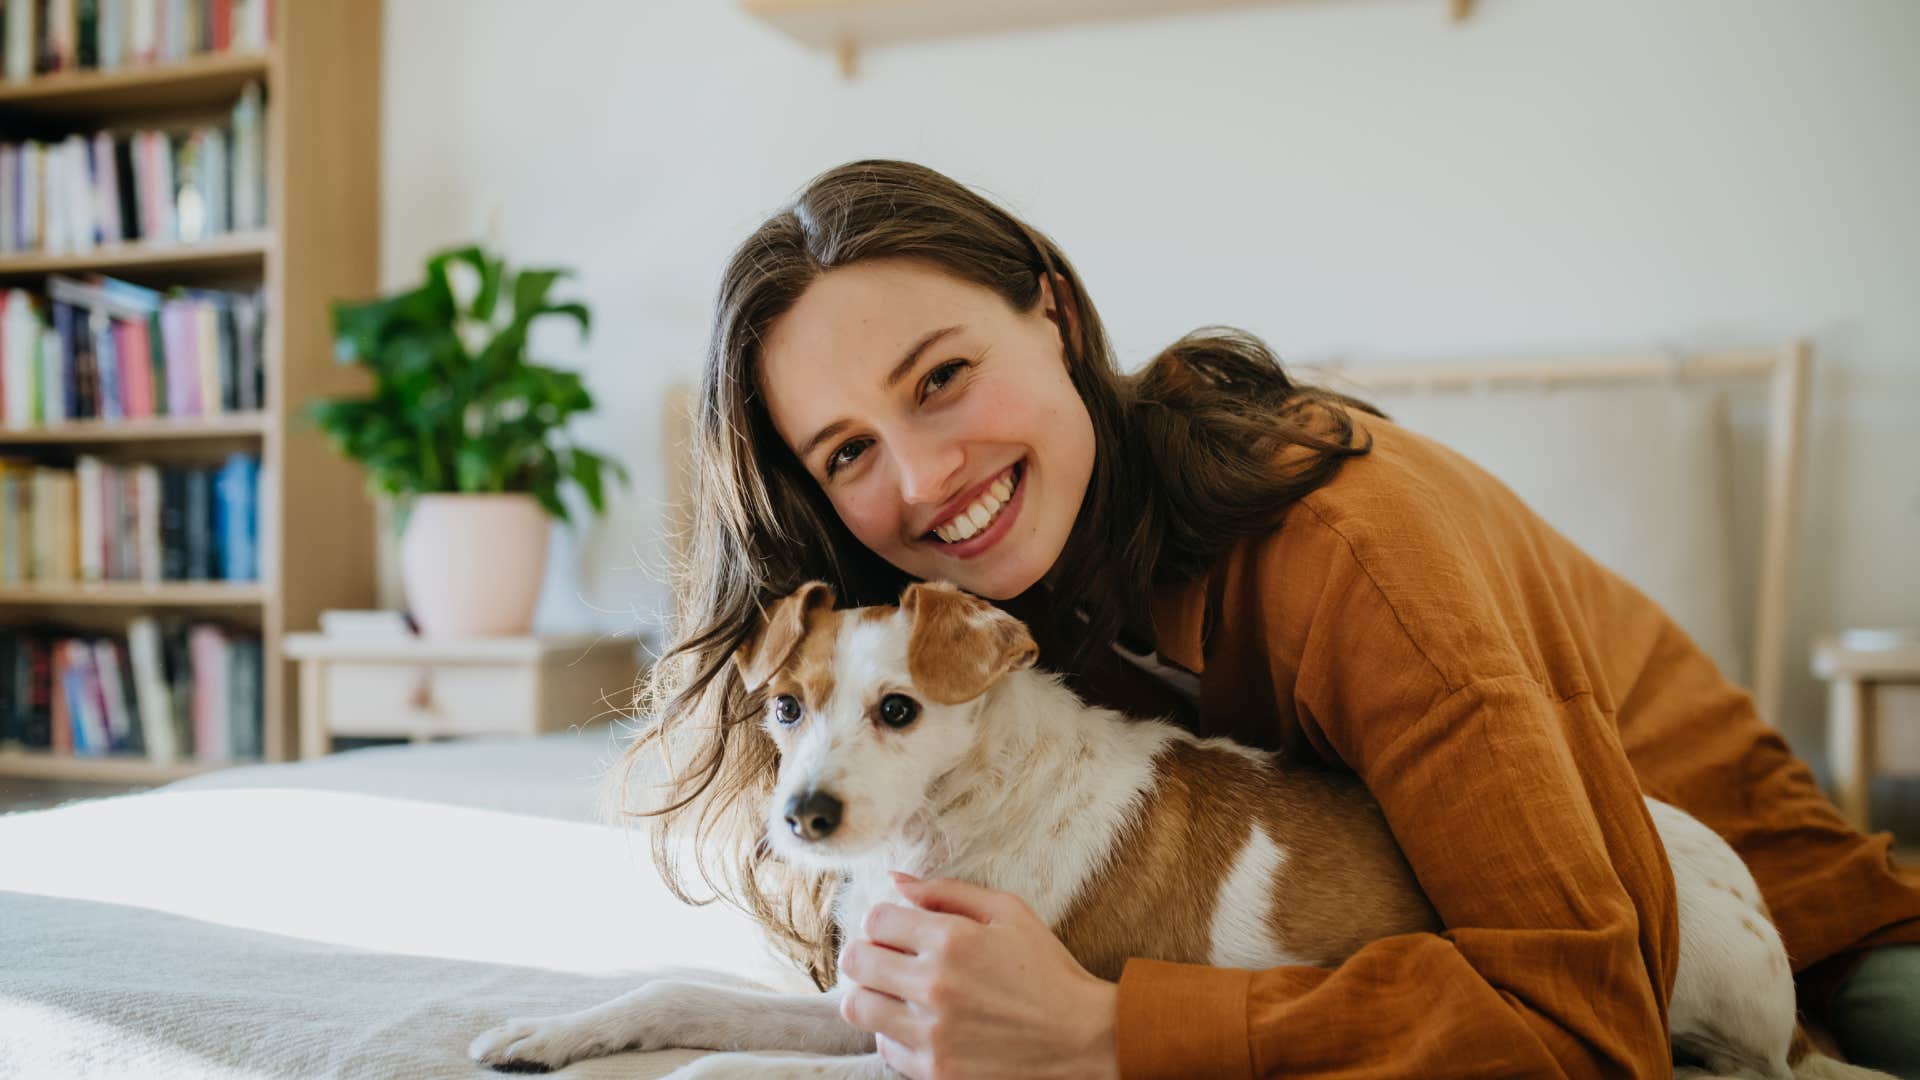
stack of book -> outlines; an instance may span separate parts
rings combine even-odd
[[[264,689],[261,644],[257,635],[210,623],[164,624],[144,615],[131,621],[126,638],[73,636],[53,630],[0,631],[0,746],[75,756],[142,755],[164,765],[187,759],[218,763],[261,758]]]
[[[116,420],[204,416],[259,410],[264,403],[264,293],[176,289],[167,294],[95,274],[86,278],[50,277],[45,299],[18,288],[0,293],[0,426],[18,428],[83,419]]]
[[[0,0],[0,47],[8,80],[21,80],[39,74],[86,69],[113,70],[132,65],[180,60],[203,52],[264,51],[270,38],[273,0]]]
[[[84,582],[255,581],[260,579],[258,524],[261,504],[259,458],[235,453],[218,466],[109,463],[91,455],[80,455],[71,469],[22,460],[0,460],[0,585]]]
[[[67,135],[63,140],[0,142],[0,252],[62,254],[84,251],[97,245],[141,241],[159,243],[192,242],[221,234],[265,228],[267,221],[263,103],[257,83],[244,88],[227,125]]]

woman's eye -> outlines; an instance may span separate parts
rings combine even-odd
[[[774,702],[774,715],[777,721],[784,725],[791,725],[800,719],[802,712],[801,706],[797,698],[791,695],[781,695]]]
[[[953,380],[968,365],[966,360],[954,360],[940,366],[929,373],[924,382],[925,393],[937,392]]]
[[[866,444],[865,440],[855,440],[841,446],[832,453],[827,462],[826,469],[828,476],[832,475],[841,468],[852,465],[864,450]]]
[[[890,728],[899,729],[910,725],[918,715],[919,705],[912,699],[902,694],[888,694],[881,700],[879,708],[880,720]]]

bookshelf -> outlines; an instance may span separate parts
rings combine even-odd
[[[1279,0],[740,0],[745,12],[812,48],[836,53],[844,76],[851,78],[856,73],[858,50],[880,45],[914,43],[949,37],[1000,33],[1038,28],[1272,5]],[[1454,23],[1465,21],[1473,12],[1475,0],[1448,0],[1447,9]]]
[[[259,581],[107,582],[0,585],[0,628],[55,624],[81,632],[117,633],[136,615],[209,617],[260,634],[263,669],[263,757],[270,762],[296,757],[293,672],[283,657],[286,634],[315,626],[323,608],[372,606],[374,598],[373,511],[359,470],[333,453],[301,415],[312,398],[361,390],[358,371],[334,362],[327,303],[337,297],[363,297],[377,292],[381,0],[273,0],[271,46],[263,52],[219,53],[104,72],[74,71],[0,83],[0,132],[7,140],[196,121],[228,112],[250,81],[264,90],[267,228],[187,243],[110,245],[67,254],[0,254],[0,287],[38,287],[45,275],[100,273],[159,290],[177,285],[263,290],[266,310],[262,356],[265,408],[246,412],[134,421],[87,420],[0,430],[0,456],[61,461],[83,452],[110,461],[213,462],[234,449],[260,458]],[[0,752],[0,776],[116,783],[162,783],[218,767],[192,759],[165,766],[127,755],[84,757],[13,749]]]

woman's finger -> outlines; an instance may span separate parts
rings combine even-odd
[[[949,913],[966,917],[982,923],[1003,923],[1015,921],[1029,911],[1023,902],[1009,894],[950,878],[923,880],[895,871],[892,876],[896,888],[906,900],[927,911]]]
[[[861,987],[883,993],[897,999],[912,999],[912,992],[924,978],[913,956],[889,946],[862,939],[847,947],[840,960],[840,971],[847,978]]]
[[[842,1018],[856,1028],[908,1046],[923,1039],[923,1024],[912,1008],[898,999],[862,986],[849,987],[840,1004]]]
[[[936,950],[952,931],[951,922],[961,917],[883,901],[872,906],[862,921],[861,936],[865,939],[911,955],[924,955]]]
[[[924,1050],[918,1050],[880,1033],[876,1038],[877,1049],[884,1062],[894,1070],[914,1080],[919,1080],[930,1074],[931,1055]]]

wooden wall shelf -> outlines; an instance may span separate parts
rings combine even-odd
[[[1275,4],[1279,0],[741,0],[744,10],[810,47],[838,54],[843,74],[850,77],[856,72],[858,51],[868,47],[960,36],[1000,33],[1056,26],[1197,13]],[[1471,15],[1475,0],[1448,0],[1452,20],[1461,22]]]

